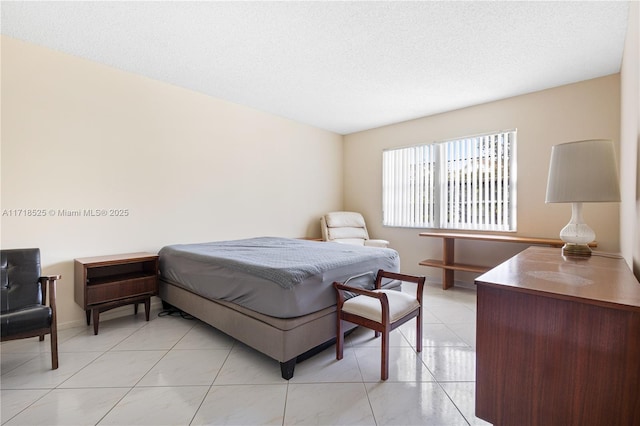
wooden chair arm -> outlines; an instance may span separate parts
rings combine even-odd
[[[381,305],[381,313],[383,321],[381,322],[384,324],[389,324],[389,312],[390,312],[388,299],[387,295],[381,292],[375,292],[373,291],[355,287],[347,286],[338,282],[334,282],[333,284],[336,289],[339,295],[338,300],[338,311],[340,311],[345,300],[344,297],[343,292],[346,291],[354,293],[360,295],[374,298],[379,300]]]
[[[377,274],[375,284],[375,289],[381,289],[382,278],[388,278],[408,282],[416,283],[417,285],[416,299],[422,304],[422,300],[423,290],[426,279],[424,276],[416,276],[393,272],[387,271],[380,269]]]
[[[334,287],[337,291],[338,295],[338,306],[341,307],[345,300],[344,293],[345,291],[358,294],[367,295],[373,297],[377,297],[377,294],[369,290],[364,289],[360,287],[354,287],[346,285],[351,281],[355,279],[370,275],[375,279],[375,277],[372,271],[368,271],[370,272],[366,272],[352,276],[345,280],[344,283],[336,282],[333,283]]]
[[[50,275],[46,276],[41,276],[39,279],[42,287],[43,305],[47,299],[47,292],[49,296],[48,302],[55,317],[56,307],[56,296],[57,280],[61,280],[61,275]]]
[[[42,283],[53,280],[59,280],[61,279],[61,275],[48,275],[46,276],[41,276],[39,279],[41,282]]]
[[[358,287],[354,287],[345,285],[338,282],[334,282],[333,284],[336,289],[341,291],[345,291],[358,294],[376,298],[381,299],[381,293],[376,292],[369,290],[363,289]]]

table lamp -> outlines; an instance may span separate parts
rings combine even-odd
[[[565,243],[562,250],[564,256],[591,256],[591,250],[587,244],[595,240],[595,232],[583,221],[582,212],[582,203],[587,202],[615,202],[620,201],[620,195],[616,162],[613,142],[609,140],[586,140],[556,145],[552,147],[546,195],[546,203],[572,203],[572,216],[570,222],[560,231],[560,237]]]

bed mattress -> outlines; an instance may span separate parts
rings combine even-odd
[[[336,305],[335,291],[332,286],[333,281],[343,281],[354,276],[364,274],[352,280],[349,284],[371,289],[377,269],[400,272],[400,261],[398,253],[394,249],[366,247],[336,243],[269,237],[260,237],[250,239],[192,244],[180,244],[165,246],[159,252],[161,277],[166,281],[209,299],[228,301],[260,313],[277,318],[291,318],[309,314]]]

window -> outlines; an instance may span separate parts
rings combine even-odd
[[[516,165],[515,161],[516,143],[516,130],[502,132],[404,148],[385,150],[383,154],[383,224],[387,226],[405,227],[504,231],[515,231],[516,227]]]

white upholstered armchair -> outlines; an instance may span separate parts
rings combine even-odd
[[[389,245],[389,241],[378,239],[370,239],[363,216],[359,213],[355,212],[344,212],[330,212],[321,217],[321,223],[323,241],[327,241],[384,248]]]

